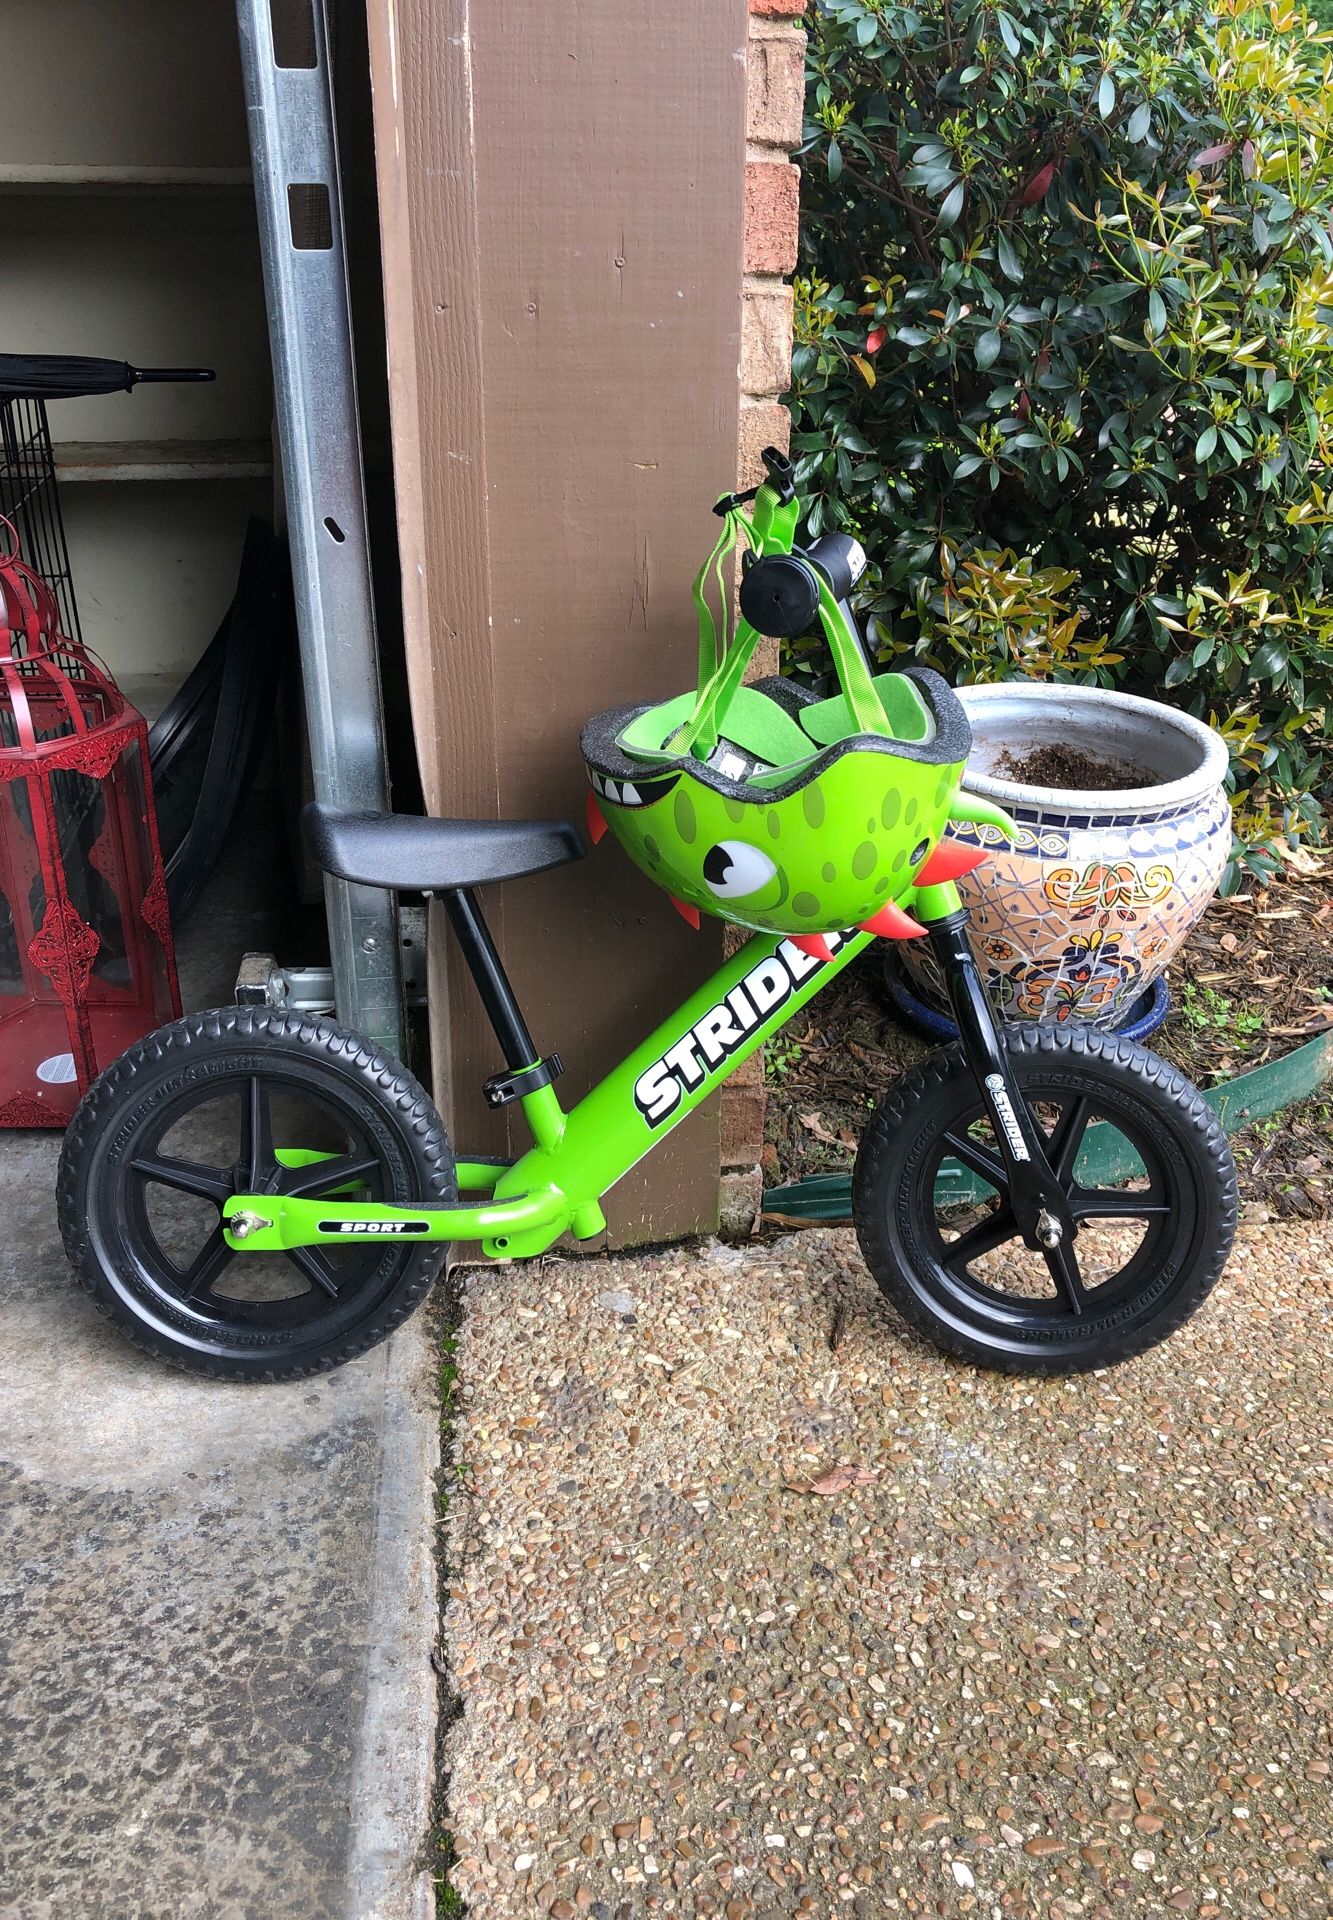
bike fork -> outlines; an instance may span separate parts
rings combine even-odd
[[[1076,1227],[1058,1176],[1046,1153],[1046,1137],[1027,1107],[1010,1066],[1003,1037],[992,1010],[967,933],[968,914],[960,908],[928,924],[930,942],[945,979],[950,1005],[966,1056],[991,1119],[1007,1182],[1007,1199],[1026,1245],[1032,1250],[1051,1252],[1074,1237]]]

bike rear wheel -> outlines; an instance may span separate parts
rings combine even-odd
[[[1091,1031],[1038,1028],[1005,1035],[1010,1069],[1038,1127],[1077,1229],[1070,1241],[1044,1253],[1026,1248],[1010,1207],[1003,1155],[961,1046],[933,1055],[892,1089],[863,1135],[853,1176],[853,1214],[863,1256],[885,1295],[912,1325],[948,1352],[1001,1371],[1052,1375],[1103,1367],[1131,1357],[1167,1337],[1198,1308],[1222,1271],[1234,1235],[1238,1204],[1234,1162],[1217,1116],[1182,1074],[1145,1049]]]
[[[131,1047],[88,1091],[65,1137],[58,1187],[62,1238],[78,1279],[102,1312],[145,1352],[219,1379],[282,1380],[323,1371],[353,1358],[386,1337],[422,1301],[442,1263],[443,1247],[377,1243],[297,1248],[280,1255],[233,1252],[222,1235],[221,1206],[236,1192],[360,1198],[391,1204],[456,1199],[453,1155],[433,1102],[400,1062],[334,1021],[262,1008],[228,1008],[188,1016]]]

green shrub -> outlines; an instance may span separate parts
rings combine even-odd
[[[1232,741],[1252,839],[1308,828],[1329,777],[1321,736],[1333,703],[1333,610],[1323,603],[1333,568],[1333,46],[1292,6],[1175,0],[1159,5],[1039,0],[818,0],[810,14],[802,269],[797,284],[793,403],[799,476],[811,501],[809,531],[836,524],[857,531],[873,558],[860,603],[874,618],[882,657],[914,651],[964,679],[1053,670],[1173,697],[1222,723]]]

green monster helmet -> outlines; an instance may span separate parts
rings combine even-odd
[[[699,689],[660,704],[618,707],[587,722],[581,742],[591,785],[588,824],[595,840],[607,829],[693,923],[705,912],[754,930],[784,934],[826,958],[825,934],[860,925],[891,938],[922,931],[901,906],[914,887],[955,878],[976,861],[961,845],[936,848],[950,817],[973,817],[976,803],[958,794],[971,740],[963,708],[939,675],[921,667],[872,677],[844,607],[859,549],[844,539],[833,562],[792,550],[798,507],[786,460],[769,450],[769,480],[749,496],[731,496],[718,504],[727,526],[694,587],[700,627]],[[828,639],[841,692],[823,699],[781,676],[743,685],[744,671],[762,634],[787,637],[807,631],[818,619]],[[726,558],[742,538],[746,544],[736,635],[728,645]],[[705,593],[710,570],[717,580],[723,614],[721,642]],[[743,497],[755,499],[753,522],[738,511]]]
[[[960,707],[938,675],[918,669],[882,676],[873,683],[886,711],[894,709],[903,740],[850,731],[842,699],[818,700],[789,679],[773,678],[741,689],[727,716],[725,733],[708,763],[675,753],[663,764],[662,749],[688,717],[693,696],[653,706],[625,707],[599,716],[584,729],[582,743],[598,814],[639,867],[681,903],[750,928],[794,935],[832,932],[871,921],[888,903],[897,903],[911,888],[944,830],[967,757],[970,737]]]

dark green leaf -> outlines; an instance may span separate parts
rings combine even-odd
[[[839,142],[835,139],[831,139],[828,146],[827,163],[829,181],[836,181],[841,175],[843,168],[843,160]]]
[[[956,223],[962,212],[965,196],[965,185],[960,181],[953,186],[941,205],[938,218],[941,227],[948,228]]]
[[[975,361],[978,369],[984,371],[990,368],[999,356],[1003,346],[1002,336],[998,329],[989,329],[980,336],[976,344],[975,353]]]
[[[997,259],[1001,271],[1011,282],[1020,283],[1023,278],[1023,266],[1013,242],[1007,233],[1002,230],[997,236]]]
[[[1133,299],[1141,290],[1135,282],[1107,284],[1094,289],[1085,295],[1085,303],[1100,310],[1116,307]]]
[[[1249,665],[1250,678],[1255,680],[1271,678],[1281,671],[1287,663],[1287,650],[1280,641],[1270,640],[1260,645],[1251,658]]]

